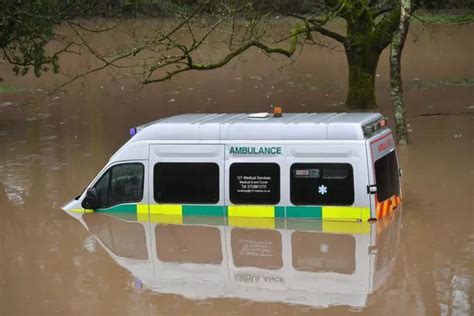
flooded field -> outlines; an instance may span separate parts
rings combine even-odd
[[[472,315],[474,308],[474,50],[473,24],[460,26],[436,26],[424,31],[415,25],[408,40],[403,63],[410,128],[411,145],[398,149],[402,169],[403,208],[388,223],[366,224],[351,233],[325,230],[323,223],[317,221],[246,223],[226,223],[216,219],[211,223],[175,221],[171,223],[139,221],[133,218],[86,214],[75,219],[61,210],[61,206],[81,192],[128,136],[129,128],[160,117],[189,112],[251,112],[270,111],[272,105],[282,106],[285,112],[311,112],[344,111],[347,71],[343,52],[308,46],[297,61],[289,66],[284,60],[272,61],[256,50],[250,51],[238,62],[212,72],[189,73],[162,84],[140,88],[132,79],[117,79],[102,71],[70,87],[70,93],[47,96],[41,94],[57,80],[49,74],[40,79],[12,76],[9,65],[0,64],[1,84],[19,90],[0,94],[0,315],[181,315],[188,314],[211,315],[234,314],[263,315],[338,315],[361,312],[371,315]],[[377,97],[381,112],[391,117],[388,87],[388,55],[383,55],[380,62],[377,86]],[[84,65],[74,55],[63,59],[64,68],[75,69]]]

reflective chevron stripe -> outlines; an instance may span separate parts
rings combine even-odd
[[[391,213],[395,208],[399,206],[401,202],[401,198],[397,195],[393,195],[393,196],[381,202],[376,201],[376,211],[377,219],[379,219]]]

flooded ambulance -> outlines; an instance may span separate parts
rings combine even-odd
[[[290,113],[282,115],[274,115],[267,113],[248,114],[186,114],[161,119],[130,130],[131,139],[120,148],[82,194],[63,208],[70,212],[131,212],[144,219],[159,215],[186,216],[208,216],[232,218],[252,217],[259,218],[299,218],[359,221],[376,220],[392,212],[401,202],[399,174],[394,138],[383,116],[378,113]]]

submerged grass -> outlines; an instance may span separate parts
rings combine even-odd
[[[465,88],[470,87],[474,87],[474,78],[464,78],[460,79],[456,79],[438,80],[423,81],[419,82],[418,88],[422,90],[439,88],[444,87],[463,87]]]
[[[439,24],[459,24],[474,23],[474,11],[468,11],[454,11],[450,12],[450,11],[445,12],[443,11],[435,12],[425,11],[415,12],[413,18],[420,21],[424,23]]]
[[[28,91],[30,89],[25,88],[0,85],[0,95],[7,94],[16,94]]]

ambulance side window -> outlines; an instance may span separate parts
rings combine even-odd
[[[347,163],[294,163],[290,169],[290,194],[291,202],[295,205],[352,205],[354,201],[354,190],[353,169],[351,165]]]
[[[234,204],[241,204],[274,205],[279,203],[280,199],[280,166],[276,163],[232,163],[230,167],[230,177],[229,181],[230,201]]]
[[[180,204],[184,203],[197,204],[217,204],[219,201],[219,166],[215,163],[157,163],[154,167],[154,198],[157,203],[173,203]]]
[[[95,185],[99,200],[99,208],[105,208],[124,203],[140,202],[143,198],[144,166],[140,163],[128,163],[116,165],[110,168]]]
[[[396,156],[394,151],[392,151],[375,162],[375,172],[377,188],[377,198],[380,203],[394,195],[400,195],[399,173],[397,161]]]
[[[99,208],[102,208],[107,207],[108,201],[108,191],[110,174],[110,170],[108,170],[95,185],[95,188],[98,196],[99,202]]]

